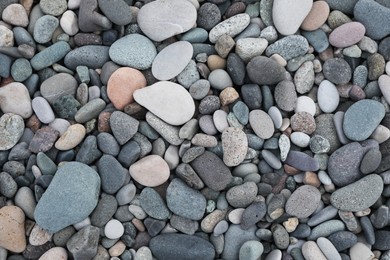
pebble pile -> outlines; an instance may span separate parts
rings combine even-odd
[[[388,0],[37,0],[0,0],[0,260],[52,260],[56,259],[95,260],[260,260],[390,260],[390,5]]]

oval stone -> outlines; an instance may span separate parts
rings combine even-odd
[[[319,85],[317,94],[318,104],[321,110],[326,113],[331,113],[336,110],[339,104],[340,97],[337,89],[335,85],[329,81],[328,80],[324,80]]]
[[[79,47],[69,52],[65,57],[64,62],[67,67],[72,70],[75,71],[78,66],[86,66],[92,69],[102,68],[105,63],[109,60],[109,46],[87,45],[85,46]]]
[[[24,118],[28,118],[32,115],[33,109],[32,111],[31,100],[28,90],[24,84],[16,82],[14,82],[0,88],[0,108],[3,113],[14,113]]]
[[[154,1],[144,5],[139,11],[137,17],[137,21],[140,28],[144,34],[154,41],[160,42],[175,35],[183,33],[191,29],[195,24],[197,17],[197,11],[190,1],[174,0],[162,0],[158,1]],[[135,48],[138,53],[139,49]]]
[[[376,174],[371,174],[353,183],[342,188],[338,189],[331,194],[330,200],[331,204],[336,208],[340,210],[357,212],[368,208],[372,206],[380,197],[384,186],[382,178]]]
[[[50,105],[45,98],[41,97],[35,97],[32,101],[32,107],[36,115],[41,122],[45,124],[48,124],[54,121],[55,117],[54,113]]]
[[[238,14],[227,19],[218,24],[211,29],[209,33],[209,39],[211,43],[216,43],[219,38],[223,35],[228,35],[232,37],[236,36],[237,35],[241,32],[249,25],[250,21],[250,16],[245,13],[241,13],[243,14]]]
[[[357,43],[362,39],[365,34],[366,30],[364,26],[364,25],[359,22],[350,22],[342,25],[336,28],[330,33],[329,38],[329,42],[334,46],[340,48],[344,48],[353,45]]]
[[[303,185],[294,191],[289,198],[286,203],[286,212],[290,215],[295,216],[299,218],[306,218],[313,214],[318,207],[320,203],[321,199],[321,194],[319,190],[313,186],[309,185]]]
[[[236,166],[240,164],[244,160],[247,153],[248,147],[248,141],[245,133],[239,128],[229,127],[223,131],[221,138],[222,142],[223,156],[223,160],[225,164],[229,167]]]
[[[118,64],[125,66],[131,67],[136,69],[143,70],[150,68],[152,65],[152,63],[157,54],[156,48],[155,47],[151,40],[144,36],[139,34],[131,34],[121,38],[113,43],[109,49],[109,56],[111,60]]]
[[[330,9],[328,3],[325,1],[315,1],[309,13],[304,20],[301,25],[301,29],[308,31],[313,31],[319,28],[325,23],[328,18]]]
[[[249,77],[253,82],[259,85],[271,85],[276,84],[285,79],[285,69],[279,64],[275,60],[262,56],[257,56],[252,59],[247,65],[246,69]]]
[[[178,84],[166,81],[161,81],[147,87],[136,90],[133,94],[133,96],[136,102],[144,107],[167,123],[173,125],[182,125],[191,119],[195,111],[195,104],[190,94],[185,88]]]
[[[71,149],[77,146],[84,139],[86,132],[86,130],[84,126],[80,124],[75,124],[68,127],[68,128],[63,135],[59,138],[55,144],[55,147],[59,150],[63,151]]]
[[[280,34],[287,35],[291,35],[295,33],[301,25],[305,18],[309,13],[311,9],[313,4],[313,0],[289,1],[291,0],[274,0],[272,10],[272,16],[275,27]]]
[[[5,113],[7,114],[2,115],[0,119],[0,151],[3,150],[8,150],[15,146],[16,144],[22,136],[24,131],[24,122],[22,117],[18,115],[10,113]]]
[[[379,102],[374,100],[365,99],[357,102],[348,108],[344,115],[343,125],[343,129],[346,137],[353,141],[362,141],[367,139],[375,130],[383,119],[385,115],[385,109],[383,105]]]
[[[275,131],[274,124],[270,116],[265,112],[261,110],[252,110],[249,114],[249,122],[252,128],[256,135],[263,139],[267,139],[271,138]]]
[[[130,166],[129,171],[132,178],[139,183],[145,186],[150,187],[154,187],[162,184],[168,180],[170,174],[170,170],[168,165],[164,159],[157,155],[150,155],[141,159],[135,163]]]
[[[65,73],[59,73],[45,80],[41,85],[40,90],[42,95],[48,102],[52,104],[53,103],[59,98],[68,95],[75,95],[77,86],[78,84],[75,78],[69,74]]]
[[[183,71],[190,61],[192,57],[193,53],[193,47],[189,42],[185,41],[179,41],[169,45],[159,52],[155,58],[152,65],[152,73],[155,78],[159,80],[167,80],[171,79],[175,77]]]

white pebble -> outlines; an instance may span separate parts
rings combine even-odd
[[[291,141],[291,142],[300,147],[303,148],[308,146],[310,141],[310,136],[302,132],[293,132],[290,137]]]
[[[78,20],[77,16],[73,11],[69,10],[65,12],[64,12],[60,20],[60,25],[64,32],[70,36],[72,36],[76,34],[79,30],[78,24]]]
[[[106,225],[104,229],[104,233],[107,238],[112,239],[117,239],[121,237],[122,236],[124,232],[124,228],[121,222],[115,219],[111,219]]]
[[[299,96],[297,100],[297,105],[295,110],[296,114],[298,112],[307,112],[312,115],[314,116],[316,112],[316,106],[314,102],[310,97],[306,96]]]

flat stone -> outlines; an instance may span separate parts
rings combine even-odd
[[[246,208],[242,214],[241,221],[241,228],[243,229],[247,229],[253,226],[258,222],[266,215],[267,211],[267,207],[265,203],[266,202],[254,202]]]
[[[383,190],[383,180],[379,175],[375,174],[371,174],[351,184],[339,189],[332,193],[330,200],[332,205],[340,210],[357,212],[368,208],[374,204],[380,196]]]
[[[97,205],[100,187],[100,179],[97,173],[91,168],[84,164],[76,162],[68,162],[59,168],[49,186],[39,201],[35,210],[34,216],[39,226],[51,233],[54,233],[68,226],[79,222],[85,219],[93,210]]]
[[[150,188],[146,187],[148,188],[144,188],[140,194],[140,205],[147,214],[153,218],[160,220],[164,220],[168,218],[170,213],[164,201],[161,197],[154,189]]]
[[[59,98],[67,95],[71,95],[73,96],[76,94],[77,82],[74,77],[66,73],[59,73],[49,78],[42,82],[40,89],[42,95],[48,102],[52,104]]]
[[[102,68],[104,64],[110,59],[109,52],[109,47],[105,46],[91,45],[85,45],[72,50],[65,56],[64,62],[67,68],[72,69],[70,70],[76,71],[77,66],[86,66],[92,69]],[[81,24],[81,19],[78,23]],[[89,1],[91,1],[87,0],[82,3]]]
[[[389,250],[390,248],[389,244],[388,244],[390,237],[390,232],[386,230],[377,230],[375,233],[375,245],[374,243],[373,247],[379,250]]]
[[[304,94],[308,92],[312,89],[314,82],[315,78],[314,69],[313,63],[310,61],[305,61],[299,68],[296,72],[294,76],[294,82],[296,90],[299,94]]]
[[[310,114],[306,112],[298,112],[293,115],[290,120],[292,130],[299,132],[302,132],[309,135],[313,133],[316,129],[316,124],[313,116]]]
[[[319,168],[319,164],[317,160],[310,156],[302,152],[297,151],[293,151],[291,150],[288,154],[287,159],[286,157],[285,163],[286,163],[291,166],[302,171],[317,171]]]
[[[195,105],[190,93],[178,84],[166,81],[161,81],[145,88],[136,90],[133,95],[136,102],[145,107],[154,114],[169,124],[174,125],[182,125],[191,119],[195,111]],[[163,92],[160,91],[161,88],[165,88]]]
[[[313,241],[306,241],[302,246],[302,254],[305,259],[312,259],[325,260],[327,259],[317,244]]]
[[[201,259],[210,260],[214,259],[215,255],[215,250],[213,245],[209,242],[199,237],[183,234],[162,234],[155,237],[151,239],[150,244],[150,249],[154,256],[160,259],[185,259],[192,260]],[[170,249],[175,248],[175,251]]]
[[[359,42],[363,37],[366,31],[364,25],[358,22],[349,22],[351,23],[346,23],[340,26],[333,30],[329,36],[329,42],[334,46],[340,48],[344,48],[350,46]]]
[[[162,0],[164,1],[152,2],[144,5],[140,10],[137,16],[137,22],[142,32],[154,41],[160,42],[171,37],[185,32],[191,29],[196,22],[197,12],[194,6],[189,2],[177,0],[172,1]]]
[[[35,24],[33,34],[34,40],[38,43],[44,44],[50,41],[54,32],[59,25],[59,19],[51,15],[45,15],[41,17],[35,22]]]
[[[319,28],[325,23],[328,18],[330,10],[328,3],[325,1],[315,1],[312,6],[310,11],[306,17],[304,19],[301,25],[301,29],[308,31],[313,31]]]
[[[328,238],[336,248],[338,251],[342,251],[347,249],[356,244],[357,240],[357,236],[351,232],[347,231],[339,231],[330,235]]]
[[[47,126],[37,130],[30,143],[29,148],[30,151],[36,153],[41,152],[45,152],[51,149],[56,141],[59,135],[59,132],[53,128],[49,126]]]
[[[252,227],[247,230],[241,229],[240,225],[236,225],[232,224],[234,225],[230,225],[228,230],[225,234],[225,241],[223,250],[222,254],[222,258],[228,260],[233,260],[238,259],[240,249],[243,244],[248,241],[256,241],[260,240],[255,235],[256,228]]]
[[[113,156],[109,155],[103,155],[99,160],[97,164],[98,168],[98,172],[101,179],[102,189],[105,193],[109,194],[113,194],[117,192],[125,183],[127,179],[127,172],[117,160]]]
[[[78,24],[78,18],[76,14],[76,13],[71,10],[66,10],[62,15],[60,21],[60,25],[62,29],[63,29],[65,33],[71,36],[73,36],[78,33],[79,29]]]
[[[25,85],[21,83],[14,82],[4,86],[0,88],[0,108],[3,113],[13,113],[18,115],[24,118],[29,118],[32,114],[33,111],[31,105],[31,101],[30,96],[28,90]]]
[[[240,164],[244,160],[247,153],[248,145],[247,137],[243,131],[237,128],[229,127],[223,131],[221,138],[222,140],[222,146],[224,154],[223,160],[225,164],[229,167],[236,166]]]
[[[355,259],[364,258],[366,259],[375,258],[375,256],[373,252],[371,250],[366,244],[359,242],[358,241],[355,245],[350,248],[350,254],[351,259]]]
[[[228,190],[226,194],[226,199],[231,206],[235,208],[247,207],[248,206],[253,202],[257,194],[258,190],[257,185],[253,182],[245,182],[245,183],[233,187]]]
[[[311,9],[313,4],[313,0],[306,0],[298,2],[291,2],[287,0],[274,0],[272,10],[272,18],[275,26],[279,33],[286,35],[292,35],[298,30],[305,18],[309,13]]]
[[[155,155],[150,155],[143,158],[130,166],[129,171],[131,176],[139,183],[145,186],[150,187],[154,187],[160,185],[166,181],[169,177],[170,173],[168,164],[159,156]]]
[[[167,204],[168,208],[175,214],[180,216],[194,220],[200,220],[203,216],[205,212],[206,206],[206,200],[204,196],[200,192],[193,189],[187,186],[184,182],[177,178],[174,178],[171,182],[167,189],[167,196],[166,194]]]
[[[303,185],[293,192],[287,201],[285,207],[287,213],[293,216],[300,218],[306,218],[310,216],[318,208],[321,199],[321,195],[318,189],[312,186],[308,185]]]
[[[3,115],[2,115],[0,119],[0,134],[2,137],[0,143],[0,150],[8,150],[15,146],[19,140],[22,136],[24,131],[24,122],[22,117],[18,115],[11,113],[7,113]]]
[[[202,4],[198,10],[197,18],[196,22],[198,27],[203,28],[207,30],[210,30],[215,26],[221,21],[221,14],[220,10],[216,4],[208,2],[207,2],[203,4]]]
[[[208,80],[210,83],[211,87],[218,90],[222,90],[233,86],[233,83],[229,75],[225,70],[221,69],[214,69],[209,75]]]
[[[191,162],[191,165],[195,171],[207,186],[212,189],[217,191],[225,189],[227,185],[231,182],[232,178],[231,173],[229,169],[218,156],[211,152],[206,151],[201,155]],[[212,175],[208,174],[211,168],[215,174]]]
[[[175,77],[183,71],[188,64],[192,57],[193,53],[193,47],[189,42],[185,41],[179,41],[169,45],[159,52],[155,58],[152,65],[152,73],[155,78],[161,80],[168,80]]]
[[[91,221],[92,226],[102,227],[112,218],[116,211],[118,207],[118,204],[114,196],[105,194],[103,195],[102,195],[96,207],[93,212],[92,212],[90,217]]]
[[[290,35],[278,40],[274,43],[268,46],[266,50],[266,54],[267,56],[271,56],[273,54],[278,54],[283,57],[286,61],[290,60],[293,58],[306,54],[309,48],[309,44],[306,38],[300,35]]]
[[[303,31],[302,34],[305,38],[306,37],[310,45],[312,45],[315,51],[319,52],[317,53],[321,53],[323,52],[329,47],[329,43],[328,36],[325,32],[325,31],[321,29],[316,29],[318,30],[310,31]]]
[[[351,68],[347,62],[343,59],[339,58],[333,58],[326,60],[323,65],[323,72],[326,79],[335,84],[345,84],[349,82],[351,80],[352,76]]]
[[[133,17],[132,10],[131,8],[125,1],[121,0],[110,1],[104,0],[100,0],[98,1],[99,7],[100,9],[107,18],[113,23],[119,25],[126,25],[130,23],[132,21]]]
[[[40,8],[41,8],[43,13],[55,16],[58,16],[62,14],[66,11],[67,7],[67,3],[66,0],[58,0],[52,1],[48,0],[44,0],[39,3]]]
[[[119,111],[116,111],[111,114],[110,121],[110,126],[112,130],[114,136],[120,145],[122,145],[129,141],[135,134],[138,131],[139,123],[137,120],[130,116],[124,113]]]
[[[241,13],[243,14],[238,14],[231,17],[221,22],[212,28],[209,33],[209,39],[211,43],[215,43],[218,39],[220,37],[225,34],[230,35],[228,36],[234,37],[244,30],[249,24],[250,22],[250,16],[245,13]]]
[[[274,125],[272,120],[269,115],[265,112],[261,110],[252,110],[249,114],[249,122],[256,135],[263,139],[267,139],[271,138],[274,133]]]
[[[372,134],[384,117],[385,113],[385,110],[382,104],[377,101],[365,99],[357,102],[348,108],[344,115],[343,128],[345,134],[350,140],[357,141],[362,141],[368,138]]]
[[[50,122],[54,121],[55,117],[54,113],[50,105],[47,101],[47,100],[42,97],[35,97],[32,101],[32,107],[35,113],[35,114],[42,123],[47,124],[52,123]]]
[[[260,38],[242,38],[244,39],[239,39],[236,44],[235,49],[236,54],[246,63],[256,56],[259,56],[264,52],[268,45],[268,41],[266,39]]]
[[[97,13],[98,5],[98,1],[96,0],[88,0],[84,1],[80,1],[75,7],[76,10],[78,4],[79,8],[79,26],[81,31],[86,32],[92,32],[110,29],[112,26],[112,24],[109,19],[98,12]]]
[[[23,252],[26,248],[26,244],[25,229],[24,225],[25,223],[25,216],[23,212],[19,207],[15,206],[5,206],[0,209],[0,228],[2,235],[0,238],[0,246],[12,252],[19,253]]]
[[[319,85],[317,94],[318,104],[321,110],[326,113],[331,113],[336,110],[339,104],[340,97],[336,87],[334,84],[327,80],[323,80]]]
[[[169,143],[173,145],[179,145],[183,143],[184,139],[180,138],[179,134],[180,128],[176,126],[173,126],[160,119],[160,118],[156,116],[152,113],[151,112],[147,112],[146,116],[146,120],[149,125],[155,130]]]

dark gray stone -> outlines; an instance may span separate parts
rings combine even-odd
[[[101,179],[102,189],[105,192],[109,194],[113,194],[117,192],[125,183],[128,178],[128,170],[122,167],[122,166],[113,156],[109,155],[103,155],[99,160],[97,166],[98,166],[99,174]]]
[[[111,114],[110,121],[110,126],[112,130],[114,136],[120,145],[122,145],[129,141],[135,134],[138,131],[139,123],[137,120],[130,116],[124,113],[119,111],[116,111]]]
[[[266,54],[269,58],[272,54],[278,54],[280,55],[287,61],[293,58],[306,54],[309,49],[309,45],[308,40],[304,37],[300,35],[292,35],[281,38],[274,43],[268,46],[266,50]],[[272,83],[267,83],[270,84]]]
[[[107,18],[113,23],[119,25],[125,25],[130,23],[132,19],[132,12],[130,7],[125,1],[121,0],[98,0],[99,7],[100,9]]]
[[[84,0],[83,2],[82,0],[79,9],[79,26],[81,31],[84,32],[93,32],[111,28],[112,25],[110,21],[104,16],[99,13],[98,12],[98,4],[97,0]]]
[[[94,162],[102,156],[102,154],[97,147],[97,140],[95,136],[91,135],[84,140],[84,141],[81,146],[81,147],[76,156],[76,161],[86,164],[90,164]]]
[[[141,151],[140,147],[137,142],[133,141],[130,141],[125,144],[122,147],[117,158],[120,163],[126,168],[129,168],[131,164],[132,164],[139,158]]]
[[[241,228],[243,229],[247,229],[251,227],[261,220],[266,214],[267,212],[267,207],[265,203],[265,202],[260,201],[262,202],[254,202],[245,209],[242,215],[241,224]]]
[[[347,249],[351,247],[355,244],[357,243],[357,236],[351,232],[347,231],[339,231],[332,234],[328,237],[329,241],[334,245],[336,249],[340,252]]]
[[[40,70],[48,67],[59,61],[63,58],[71,51],[71,47],[70,46],[67,42],[63,41],[59,41],[46,48],[35,55],[31,60],[31,65],[34,70]]]
[[[270,85],[276,84],[285,79],[285,69],[279,64],[275,60],[262,56],[253,57],[246,67],[249,78],[255,83],[259,85],[269,84]]]
[[[152,188],[148,187],[144,188],[140,194],[139,201],[140,199],[140,205],[145,212],[150,216],[153,218],[160,220],[165,220],[169,217],[170,213],[165,203],[159,194]]]
[[[325,61],[323,65],[323,73],[326,79],[330,81],[335,84],[345,84],[349,82],[351,80],[352,76],[352,71],[350,66],[344,59],[340,58],[330,58]]]
[[[235,85],[243,85],[246,73],[245,64],[243,60],[235,53],[230,53],[228,56],[226,66],[226,70],[230,76],[232,80]]]
[[[114,196],[105,194],[103,193],[96,207],[93,212],[92,212],[90,217],[92,225],[100,228],[104,226],[114,215],[117,209],[118,205],[118,204]]]
[[[97,252],[100,234],[99,228],[94,226],[86,226],[75,234],[70,238],[66,245],[68,250],[73,256],[74,260],[90,259],[94,257]]]
[[[115,138],[110,134],[105,132],[102,132],[97,135],[97,143],[100,150],[105,154],[116,156],[118,155],[120,151],[120,147]]]
[[[109,53],[109,47],[103,46],[87,45],[72,50],[66,55],[64,60],[65,66],[74,71],[76,70],[77,66],[86,66],[94,69],[101,68],[109,59],[108,51]],[[82,3],[87,2],[86,0]]]
[[[197,13],[197,26],[203,28],[207,30],[211,29],[221,21],[221,14],[220,10],[216,4],[207,2],[203,4],[202,4],[199,9]]]

